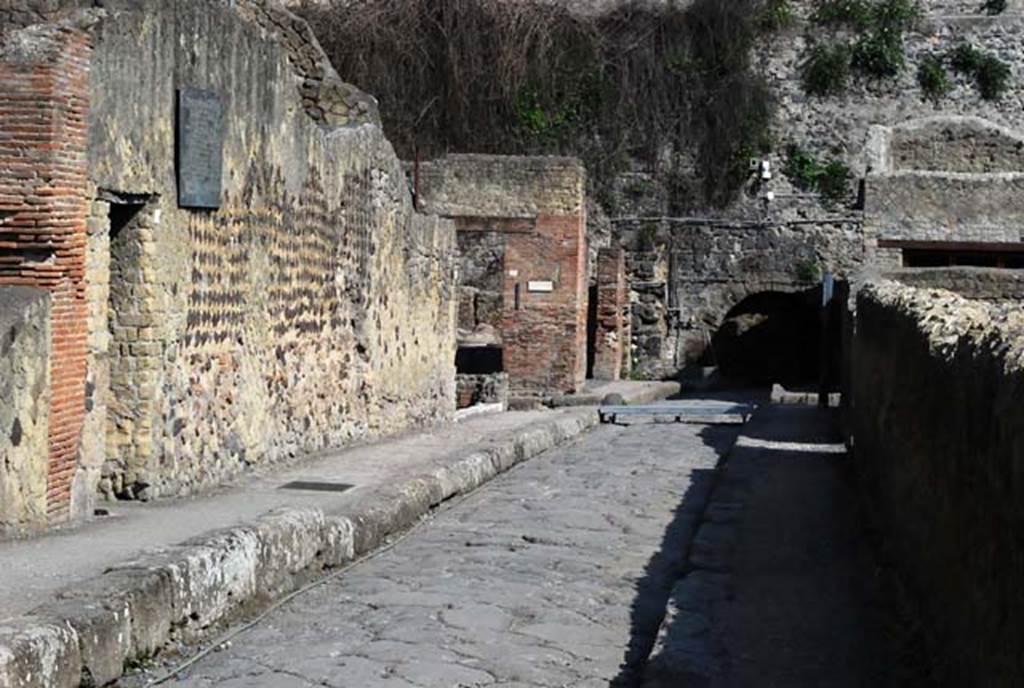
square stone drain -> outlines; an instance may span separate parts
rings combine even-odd
[[[281,485],[278,489],[340,493],[352,489],[355,485],[342,483],[311,481],[299,481],[294,481]]]

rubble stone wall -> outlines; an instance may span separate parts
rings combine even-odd
[[[865,212],[867,225],[876,239],[991,242],[1017,242],[1021,241],[1024,213],[1024,138],[1013,131],[975,117],[938,116],[904,122],[892,127],[873,126],[869,148],[871,172],[866,177]]]
[[[123,10],[89,10],[63,22],[9,33],[0,62],[0,109],[16,107],[5,96],[22,83],[48,88],[32,115],[54,119],[38,131],[40,165],[73,153],[81,156],[65,168],[81,180],[39,191],[22,175],[0,174],[0,232],[17,231],[16,262],[0,258],[0,283],[32,282],[53,293],[54,420],[74,427],[68,447],[52,439],[63,464],[50,463],[51,510],[82,514],[98,489],[108,496],[143,499],[191,493],[250,466],[344,445],[350,442],[451,419],[455,408],[455,236],[452,222],[415,213],[400,164],[377,123],[371,98],[342,83],[348,102],[368,106],[315,114],[324,94],[307,103],[310,76],[295,67],[310,49],[266,23],[267,17],[297,19],[260,1],[145,0]],[[225,105],[224,168],[220,209],[202,210],[178,207],[175,97],[183,86],[215,91]],[[69,107],[70,85],[34,77],[23,64],[40,56],[79,61],[84,113]],[[20,239],[29,225],[69,240],[51,259]],[[24,157],[31,144],[0,136],[0,156]],[[320,52],[323,83],[340,83]],[[61,335],[63,312],[75,323],[74,337]],[[73,354],[75,364],[58,366],[59,358]],[[58,384],[57,370],[75,379]]]
[[[85,8],[92,7],[97,4],[97,0],[3,0],[0,4],[0,35],[7,31],[28,26],[49,20],[61,12],[77,8]]]
[[[47,494],[50,393],[50,298],[46,291],[23,286],[2,286],[0,290],[0,397],[3,401],[0,405],[0,535],[12,534],[40,528],[47,524]]]
[[[1024,660],[1019,650],[1024,640],[1024,603],[1018,589],[1024,569],[1024,547],[1020,541],[1024,454],[1024,419],[1019,411],[1024,401],[1024,318],[1018,304],[997,304],[969,300],[948,291],[916,288],[885,281],[867,286],[859,292],[851,381],[854,397],[850,414],[855,456],[868,491],[888,527],[896,559],[923,603],[923,627],[933,633],[941,685],[1016,685],[1024,682]]]
[[[851,275],[875,252],[858,217],[819,221],[799,221],[772,223],[727,221],[676,223],[661,221],[635,221],[619,226],[630,249],[628,261],[632,307],[632,336],[636,374],[652,378],[675,375],[682,367],[708,360],[710,340],[729,311],[746,297],[763,292],[802,292],[817,284],[826,270],[841,278]]]
[[[1024,301],[1024,274],[1021,270],[976,267],[953,267],[949,268],[904,268],[886,271],[881,274],[886,278],[910,286],[922,288],[939,288],[948,290],[967,298],[995,302],[1017,302]]]

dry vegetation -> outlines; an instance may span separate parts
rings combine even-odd
[[[630,160],[647,162],[664,178],[684,186],[699,178],[704,190],[699,203],[727,204],[745,174],[747,157],[766,146],[772,108],[767,89],[748,67],[754,32],[755,0],[700,0],[688,8],[639,2],[624,3],[605,13],[573,13],[564,4],[536,0],[329,0],[300,8],[343,77],[378,96],[387,132],[402,157],[441,155],[446,152],[559,153],[579,155],[589,168],[598,197]]]

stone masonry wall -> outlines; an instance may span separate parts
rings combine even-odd
[[[573,391],[582,386],[586,372],[587,249],[586,244],[585,172],[578,161],[570,158],[457,155],[420,166],[420,203],[424,210],[455,219],[459,234],[501,235],[504,246],[502,262],[487,260],[503,271],[499,281],[502,291],[500,329],[505,371],[509,373],[512,394],[521,396]],[[481,239],[489,246],[503,243]]]
[[[932,634],[935,645],[930,656],[942,658],[936,668],[942,685],[1020,685],[1024,680],[1024,601],[1018,589],[1024,570],[1024,547],[1021,543],[1022,466],[1024,462],[1024,419],[1019,411],[1024,403],[1024,319],[1018,304],[1004,305],[967,300],[951,292],[879,282],[860,291],[857,301],[857,323],[853,354],[851,426],[856,460],[869,494],[887,525],[896,559],[923,604],[923,627]]]
[[[0,35],[7,31],[23,27],[49,20],[59,13],[70,9],[91,7],[97,4],[97,0],[0,0]]]
[[[854,79],[842,94],[824,97],[807,95],[801,82],[801,67],[813,46],[845,37],[843,32],[824,28],[807,20],[816,6],[812,0],[793,2],[799,20],[793,27],[766,38],[759,45],[754,64],[761,64],[779,104],[779,157],[773,160],[773,168],[782,170],[785,144],[796,143],[820,155],[838,153],[849,162],[856,176],[863,176],[871,166],[871,152],[867,145],[872,125],[892,126],[906,121],[937,116],[969,116],[982,118],[997,125],[1013,128],[1018,125],[1018,114],[1024,102],[1024,50],[1019,39],[1024,26],[1024,16],[1020,2],[1010,2],[1005,13],[989,16],[982,13],[978,2],[933,0],[921,3],[926,17],[906,38],[906,67],[896,79],[876,80]],[[954,88],[937,102],[925,97],[917,80],[917,68],[927,56],[943,56],[963,40],[1009,63],[1012,73],[1007,93],[997,101],[985,101],[969,77],[950,74]]]
[[[50,298],[45,291],[24,286],[0,287],[0,398],[3,402],[0,406],[0,536],[44,527],[47,522],[47,496],[50,388]]]
[[[965,298],[996,302],[1015,302],[1024,301],[1024,275],[1021,270],[975,267],[954,267],[950,268],[904,268],[882,272],[884,278],[919,288],[942,288],[956,293]]]
[[[633,321],[634,366],[637,374],[646,377],[671,376],[684,367],[707,360],[711,338],[730,309],[749,296],[764,292],[801,292],[816,285],[825,269],[842,278],[851,275],[870,257],[872,250],[858,217],[819,221],[759,222],[637,220],[620,223],[619,230],[630,249],[629,266]]]
[[[1017,242],[1021,241],[1024,213],[1024,136],[976,117],[942,116],[904,122],[892,127],[872,127],[869,150],[871,170],[866,179],[865,209],[866,223],[872,236],[879,240],[901,239],[909,240],[992,242]]]
[[[0,274],[0,282],[40,285],[53,293],[54,410],[51,416],[50,514],[85,514],[98,487],[109,496],[141,499],[191,493],[252,465],[344,445],[352,441],[451,419],[454,409],[455,241],[453,223],[414,213],[401,166],[370,108],[314,113],[325,94],[309,102],[309,74],[296,68],[296,56],[310,51],[265,21],[296,18],[260,1],[143,0],[122,11],[87,11],[62,22],[9,33],[0,60],[0,182]],[[218,92],[227,110],[221,202],[218,210],[190,210],[177,206],[175,107],[177,89],[187,86]],[[326,83],[337,78],[320,52],[315,61]],[[352,104],[373,101],[344,84]],[[39,98],[8,97],[18,87]],[[63,331],[65,314],[74,325],[73,336]],[[37,177],[26,161],[48,172]]]

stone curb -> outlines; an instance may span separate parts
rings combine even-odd
[[[328,514],[318,509],[281,509],[268,513],[251,524],[220,530],[111,568],[102,575],[61,592],[56,599],[21,617],[0,622],[0,688],[56,688],[106,685],[121,677],[127,664],[144,660],[171,642],[196,642],[243,613],[263,607],[329,568],[341,566],[381,546],[388,536],[410,527],[435,506],[456,495],[467,493],[517,464],[582,435],[599,423],[595,409],[562,411],[559,418],[522,429],[492,447],[466,454],[451,464],[377,491],[372,502],[358,503]]]

